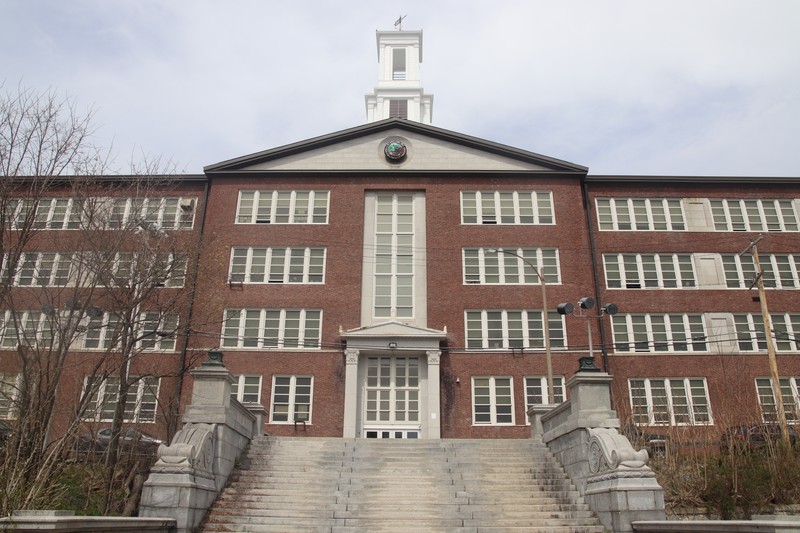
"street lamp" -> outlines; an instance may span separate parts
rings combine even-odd
[[[593,309],[596,304],[594,299],[590,297],[583,297],[578,302],[578,311],[576,315],[575,310],[575,306],[570,303],[562,303],[557,306],[557,312],[562,315],[571,315],[580,318],[600,318],[605,314],[612,316],[618,312],[618,308],[615,304],[610,303],[600,308],[598,315],[592,315],[584,314],[584,310]],[[600,370],[596,365],[594,359],[592,333],[591,322],[587,320],[587,325],[589,349],[589,356],[579,358],[579,371],[599,372]]]
[[[490,253],[511,255],[521,260],[532,269],[540,283],[542,294],[543,320],[543,332],[545,348],[547,372],[548,404],[552,406],[555,402],[553,384],[552,360],[549,330],[549,320],[547,303],[546,286],[544,277],[536,266],[524,257],[514,252],[502,249],[487,249],[486,251]]]

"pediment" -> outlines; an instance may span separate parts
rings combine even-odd
[[[512,172],[568,173],[585,174],[587,169],[581,166],[511,147],[406,120],[389,119],[227,161],[206,167],[206,173],[323,172]],[[398,139],[406,146],[407,154],[401,162],[393,162],[383,152],[388,141]]]
[[[367,339],[397,337],[425,339],[437,339],[444,340],[447,335],[447,331],[420,327],[395,320],[389,321],[347,330],[340,330],[340,336],[345,339]]]

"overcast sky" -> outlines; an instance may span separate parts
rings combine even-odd
[[[590,167],[591,174],[737,175],[800,176],[800,0],[629,0],[544,1],[532,0],[319,1],[177,0],[0,0],[0,79],[8,91],[20,84],[38,90],[53,89],[95,109],[99,143],[114,146],[119,166],[142,153],[172,158],[184,172],[200,172],[205,165],[364,124],[364,95],[373,91],[377,78],[376,30],[390,30],[399,15],[407,15],[402,28],[423,31],[422,87],[434,96],[433,125]]]

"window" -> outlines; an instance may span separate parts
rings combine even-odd
[[[605,270],[607,288],[642,289],[677,288],[696,287],[696,278],[691,254],[604,254],[603,258]]]
[[[414,213],[415,198],[413,194],[384,194],[380,193],[376,195],[375,214],[374,279],[373,314],[374,318],[413,318],[414,312],[415,211]]]
[[[514,411],[512,377],[501,377],[489,376],[487,377],[472,377],[473,406],[473,425],[514,425]]]
[[[0,312],[0,348],[15,348],[20,344],[31,346],[41,345],[46,346],[52,342],[54,331],[54,322],[58,318],[54,315],[49,315],[43,312],[33,311],[19,311],[13,312],[9,310]]]
[[[686,224],[681,199],[653,198],[596,198],[596,205],[599,229],[603,231],[686,231]]]
[[[273,381],[270,419],[270,423],[296,423],[300,422],[311,423],[312,405],[313,378],[309,376],[274,376]]]
[[[672,352],[707,351],[706,337],[703,314],[619,314],[611,317],[613,331],[615,351],[624,352]]]
[[[160,378],[151,376],[145,377],[140,377],[131,376],[132,383],[129,388],[124,411],[124,422],[156,422],[157,401],[160,382]],[[93,393],[87,407],[86,418],[96,421],[112,421],[118,400],[120,382],[118,377],[108,377],[100,382],[97,391]],[[84,384],[84,390],[91,384],[88,375]]]
[[[544,349],[543,311],[525,310],[466,310],[466,321],[467,349],[491,349],[503,350],[529,348],[536,349]],[[563,316],[551,311],[548,315],[550,343],[552,348],[566,348]]]
[[[261,399],[261,386],[262,376],[258,375],[241,375],[235,377],[236,381],[231,384],[231,396],[242,403],[260,403]]]
[[[48,229],[52,230],[71,229],[78,229],[81,225],[81,210],[79,201],[76,199],[64,198],[42,198],[36,207],[32,228],[37,229]],[[23,218],[18,218],[18,225],[24,224],[24,216],[27,214],[28,208],[24,206],[19,213]]]
[[[245,283],[323,283],[324,276],[326,248],[290,248],[278,247],[270,248],[238,247],[233,248],[229,278],[232,281],[241,281]]]
[[[48,287],[67,286],[70,281],[70,274],[72,266],[72,255],[48,252],[28,252],[20,255],[18,266],[14,282],[18,286],[39,286]]]
[[[767,423],[773,422],[777,422],[777,404],[772,386],[773,380],[767,377],[763,377],[755,379],[757,394],[762,414],[762,420]],[[790,423],[798,421],[798,389],[800,378],[793,377],[791,378],[780,378],[780,387],[783,400],[786,419]]]
[[[408,119],[408,100],[402,99],[390,99],[389,102],[389,118],[395,118]]]
[[[15,403],[19,392],[19,374],[0,373],[0,419],[11,419],[15,417],[16,409]]]
[[[750,199],[746,200],[724,199],[710,200],[714,228],[718,231],[798,231],[798,219],[793,200],[764,200]]]
[[[95,349],[108,350],[117,346],[119,342],[121,333],[119,330],[119,317],[114,313],[92,312],[85,327],[85,332],[83,336],[83,349]]]
[[[195,199],[179,197],[143,197],[139,198],[112,198],[107,201],[109,216],[109,225],[113,228],[122,228],[163,229],[167,230],[178,229],[189,229],[193,226]]]
[[[392,51],[392,80],[406,80],[406,49],[402,48],[394,48]]]
[[[787,289],[800,287],[800,255],[792,254],[772,254],[770,255],[759,255],[759,261],[762,267],[764,284],[766,288],[778,288]],[[756,282],[756,271],[755,264],[751,255],[725,254],[722,258],[727,288],[749,288]]]
[[[526,400],[525,407],[527,412],[529,408],[535,405],[549,405],[549,390],[546,376],[525,377],[525,386]],[[564,380],[563,376],[553,376],[553,387],[554,405],[557,405],[565,401]]]
[[[552,193],[548,191],[461,191],[461,206],[462,224],[514,224],[519,225],[526,224],[549,225],[554,224],[554,218],[552,200]]]
[[[629,384],[632,415],[634,423],[642,425],[708,425],[713,424],[711,416],[709,397],[705,378],[647,378],[645,379],[630,379]]]
[[[740,351],[767,351],[767,346],[763,318],[761,314],[733,314],[738,346]],[[770,314],[772,325],[774,345],[777,352],[800,351],[800,314]]]
[[[175,314],[164,314],[157,312],[145,312],[140,317],[140,326],[141,338],[139,345],[141,349],[148,350],[174,351],[176,346],[176,338],[175,334],[178,326],[178,316]]]
[[[240,224],[328,224],[328,191],[266,191],[240,191],[236,222]]]
[[[117,287],[131,287],[139,285],[162,287],[178,288],[184,286],[187,269],[188,259],[185,254],[142,254],[131,252],[119,252],[114,255],[113,261],[109,261],[108,271],[99,273],[105,280],[106,285]]]
[[[464,248],[463,253],[463,272],[465,284],[540,284],[539,279],[531,264],[535,266],[548,284],[560,284],[560,273],[558,253],[557,248],[505,248],[521,257],[499,252],[491,252],[484,248]]]
[[[292,348],[318,349],[320,345],[321,317],[322,310],[298,309],[229,309],[225,311],[222,347],[263,349]]]

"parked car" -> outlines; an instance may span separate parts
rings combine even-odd
[[[767,423],[768,424],[738,425],[731,427],[723,433],[720,444],[723,452],[732,449],[740,451],[746,449],[762,449],[772,444],[782,440],[782,434],[780,425]],[[790,444],[793,445],[797,443],[797,435],[794,426],[789,425],[788,428]]]
[[[120,436],[120,444],[122,449],[126,451],[131,451],[141,454],[154,454],[162,441],[133,428],[126,428],[121,431]],[[102,452],[106,450],[111,440],[112,428],[106,428],[94,433],[89,432],[79,435],[76,447],[78,452]]]

